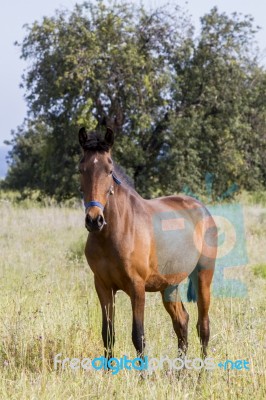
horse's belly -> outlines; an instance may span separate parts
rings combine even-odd
[[[154,215],[153,220],[153,224],[158,270],[159,273],[164,275],[182,273],[190,274],[197,264],[200,254],[194,242],[194,226],[191,220],[186,213],[181,211],[162,212]]]

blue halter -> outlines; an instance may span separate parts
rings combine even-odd
[[[88,208],[93,207],[98,207],[103,210],[104,210],[104,208],[103,204],[97,201],[92,201],[86,202],[84,199],[85,213],[86,213]],[[112,175],[113,179],[116,184],[121,185],[121,181],[113,174]]]

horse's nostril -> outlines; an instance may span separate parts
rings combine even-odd
[[[92,219],[90,215],[86,215],[85,220],[85,226],[90,232],[100,230],[103,226],[105,222],[104,219],[105,218],[101,215],[98,216],[94,219]]]
[[[86,215],[85,222],[86,225],[90,225],[92,222],[92,218],[88,215]]]
[[[103,216],[99,215],[97,218],[97,223],[100,228],[103,224],[104,222],[104,220]]]

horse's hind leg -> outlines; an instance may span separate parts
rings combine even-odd
[[[183,304],[178,296],[177,289],[177,285],[175,289],[175,295],[176,299],[173,299],[173,292],[169,297],[169,293],[167,289],[161,292],[163,300],[164,307],[171,317],[173,325],[174,330],[178,338],[178,348],[182,350],[183,353],[186,353],[188,345],[187,338],[188,330],[188,326],[189,316]]]
[[[213,269],[200,269],[199,267],[197,277],[197,295],[198,315],[197,330],[201,343],[203,356],[207,356],[207,348],[209,340],[210,335],[209,318],[208,314],[210,303],[210,288],[213,275],[214,271]]]
[[[197,295],[198,315],[197,330],[201,343],[203,356],[207,356],[207,348],[210,335],[209,318],[208,314],[210,303],[210,288],[214,272],[216,256],[217,254],[217,237],[218,231],[213,219],[209,216],[205,219],[204,235],[204,239],[201,256],[195,269],[190,276]]]

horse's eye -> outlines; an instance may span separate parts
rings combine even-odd
[[[112,169],[109,173],[109,175],[112,175],[113,173]]]

